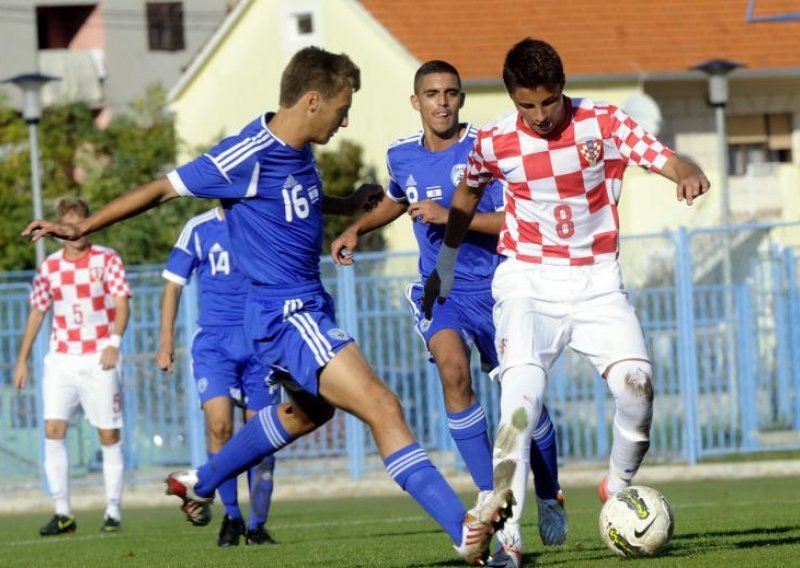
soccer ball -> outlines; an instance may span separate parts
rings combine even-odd
[[[648,557],[657,555],[672,536],[674,528],[674,517],[670,505],[662,494],[651,488],[643,486],[632,486],[619,492],[605,503],[600,513],[599,528],[602,539],[611,551],[618,555],[629,558],[636,557]]]

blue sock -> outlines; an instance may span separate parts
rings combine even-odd
[[[409,493],[430,516],[443,527],[457,545],[461,545],[462,533],[462,524],[466,510],[453,490],[433,464],[418,443],[414,442],[383,459],[385,466],[389,473],[402,489]]]
[[[224,506],[226,514],[233,519],[237,519],[242,518],[241,510],[238,505],[238,494],[237,477],[233,477],[224,481],[217,489],[220,499]],[[208,457],[210,461],[216,454],[208,451]]]
[[[449,431],[477,487],[481,490],[491,490],[493,486],[492,452],[487,432],[488,428],[486,417],[479,402],[475,402],[473,405],[462,411],[447,414]]]
[[[541,499],[554,499],[560,489],[558,474],[556,432],[546,407],[543,404],[541,414],[531,440],[530,455],[531,468],[534,476],[534,483],[536,495]]]
[[[249,470],[250,504],[249,529],[253,530],[259,525],[266,524],[269,512],[273,490],[273,476],[276,459],[274,455],[270,455]]]
[[[278,405],[273,405],[262,409],[237,432],[212,459],[198,469],[198,482],[194,490],[199,496],[210,497],[224,481],[245,471],[257,464],[265,457],[273,454],[294,440],[283,427],[278,417]]]

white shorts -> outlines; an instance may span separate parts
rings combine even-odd
[[[640,323],[634,309],[629,303],[622,284],[619,266],[616,262],[582,266],[555,266],[529,263],[510,259],[498,266],[493,281],[495,339],[502,372],[517,365],[534,364],[548,372],[566,345],[588,360],[601,375],[615,362],[626,359],[649,360]]]
[[[70,420],[80,404],[90,425],[100,429],[118,429],[123,426],[120,363],[115,369],[103,370],[100,364],[101,353],[82,355],[71,355],[51,352],[47,354],[44,361],[43,399],[45,420]]]

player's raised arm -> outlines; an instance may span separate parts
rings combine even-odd
[[[677,201],[686,201],[687,205],[691,206],[694,199],[708,192],[710,188],[710,183],[704,173],[697,165],[674,154],[668,158],[668,159],[661,172],[663,176],[677,183],[676,192]]]
[[[179,195],[165,176],[132,190],[114,199],[96,213],[77,224],[39,220],[32,221],[22,232],[22,236],[29,237],[34,242],[45,236],[52,236],[72,241],[76,240],[117,222],[137,215]]]

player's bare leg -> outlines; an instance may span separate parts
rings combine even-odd
[[[351,343],[338,352],[320,374],[320,394],[334,405],[360,418],[371,430],[388,471],[399,485],[413,497],[447,532],[455,544],[457,550],[468,563],[475,564],[483,563],[488,555],[488,546],[496,526],[502,526],[513,498],[509,492],[500,492],[480,511],[473,510],[468,514],[455,493],[430,461],[427,455],[414,438],[405,420],[399,400],[375,375],[355,344]]]
[[[653,400],[652,367],[648,361],[636,359],[629,359],[616,362],[609,367],[604,376],[616,403],[616,408],[613,425],[613,438],[608,475],[601,483],[599,490],[600,499],[605,501],[619,491],[631,485],[632,479],[637,472],[650,445],[650,427],[652,422]]]

